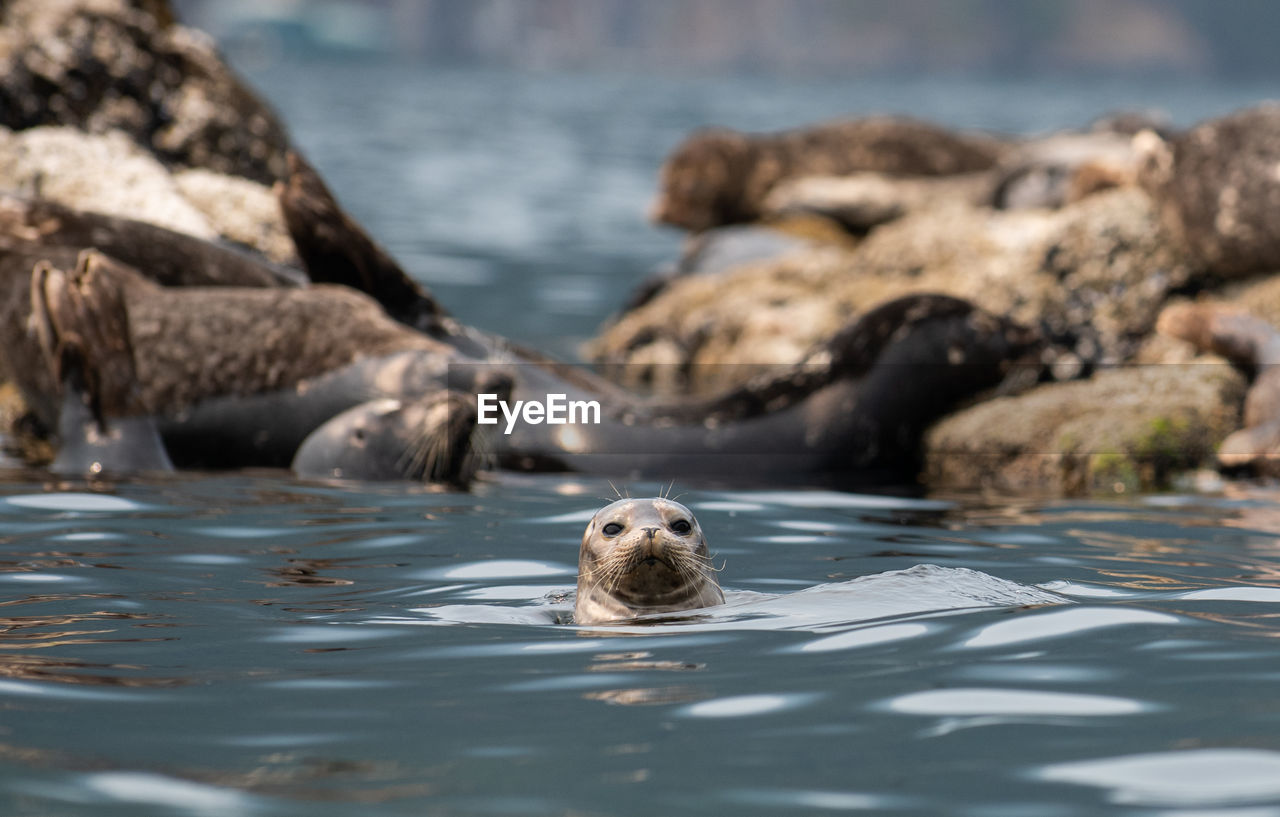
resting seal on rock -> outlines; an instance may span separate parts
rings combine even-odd
[[[1254,380],[1246,396],[1242,417],[1243,427],[1224,439],[1218,450],[1218,463],[1227,468],[1252,467],[1261,473],[1272,475],[1280,473],[1280,331],[1265,321],[1236,306],[1208,301],[1172,304],[1160,316],[1157,329],[1164,334],[1190,342],[1201,351],[1220,355],[1254,373]]]
[[[575,618],[577,624],[596,624],[630,619],[647,614],[692,610],[724,603],[724,596],[715,577],[705,537],[692,513],[685,506],[664,498],[619,500],[598,511],[587,526],[580,549]]]
[[[411,480],[464,489],[470,484],[478,465],[473,443],[477,417],[475,400],[471,396],[452,391],[437,391],[417,400],[380,399],[359,405],[336,416],[310,434],[299,447],[291,466],[295,474],[304,477],[375,481]]]
[[[0,250],[0,276],[10,280],[9,306],[22,291],[29,311],[14,310],[1,335],[12,338],[7,363],[21,361],[19,382],[39,397],[31,405],[47,405],[44,421],[57,428],[60,451],[53,470],[66,473],[169,471],[175,462],[286,465],[301,446],[296,464],[300,475],[370,479],[408,479],[465,488],[477,467],[471,448],[476,416],[472,394],[448,390],[448,348],[388,319],[364,296],[342,287],[280,288],[191,287],[165,290],[97,251],[51,248],[34,256]],[[348,351],[307,341],[313,334],[289,325],[292,317],[324,316],[331,306],[352,345]],[[459,385],[509,394],[511,381],[496,367],[488,367]],[[311,371],[324,373],[292,381],[285,370],[308,355],[319,352]],[[212,353],[211,363],[199,369],[207,383],[197,383],[186,361],[198,361],[197,348]],[[25,265],[34,267],[24,288],[12,280]],[[235,384],[259,383],[253,394],[236,393]]]
[[[712,397],[655,402],[593,389],[593,382],[572,383],[554,369],[528,365],[516,366],[514,398],[561,393],[570,401],[597,400],[601,406],[600,420],[564,425],[517,423],[511,433],[493,436],[498,463],[517,469],[570,470],[601,474],[666,478],[674,474],[776,483],[798,475],[831,477],[845,484],[894,481],[909,482],[917,474],[920,436],[928,425],[957,404],[1037,364],[1024,362],[1040,348],[1038,334],[972,307],[968,302],[936,294],[903,297],[871,310],[816,348],[799,364],[768,372],[739,387]]]
[[[70,274],[42,261],[32,271],[30,289],[31,313],[27,326],[48,367],[51,379],[61,384],[62,399],[56,428],[62,445],[50,469],[57,473],[78,474],[156,472],[173,470],[153,421],[140,404],[127,315],[122,290],[116,280],[95,270],[84,256]]]
[[[891,117],[870,117],[865,119],[832,122],[772,134],[748,134],[718,127],[696,131],[672,152],[661,169],[660,192],[652,211],[653,220],[693,231],[758,219],[769,191],[783,181],[809,176],[839,176],[868,171],[898,176],[939,176],[990,170],[1009,147],[998,139],[983,135],[956,133],[929,123]]]

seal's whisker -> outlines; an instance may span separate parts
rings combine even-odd
[[[424,475],[423,467],[429,459],[429,449],[434,441],[434,436],[426,423],[420,423],[413,429],[411,442],[397,460],[396,468],[408,478],[419,478]]]
[[[442,438],[447,435],[447,430],[442,428],[433,431],[425,421],[416,430],[416,441],[407,451],[411,455],[407,464],[406,475],[426,480],[441,472],[438,467],[438,453],[442,443]]]
[[[469,454],[473,459],[472,470],[495,470],[498,464],[498,456],[491,436],[487,430],[477,426],[473,429],[469,445]]]

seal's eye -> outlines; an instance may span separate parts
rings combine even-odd
[[[617,523],[610,523],[605,525],[602,529],[603,534],[607,536],[614,536],[622,532],[623,526]]]
[[[691,531],[692,527],[689,521],[683,519],[679,519],[671,523],[670,528],[675,532],[682,535],[689,533]]]

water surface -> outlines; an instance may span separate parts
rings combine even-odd
[[[732,600],[765,593],[789,602],[765,625],[738,610],[651,628],[578,628],[538,614],[568,603],[583,520],[611,492],[607,484],[566,478],[509,478],[486,483],[472,496],[428,493],[414,486],[325,486],[272,477],[194,478],[98,487],[15,481],[0,487],[0,675],[0,797],[22,814],[648,814],[661,813],[1148,814],[1230,809],[1265,815],[1280,801],[1276,557],[1279,522],[1272,495],[1108,503],[986,504],[804,492],[691,490],[682,496],[707,532]],[[867,579],[809,596],[803,589],[927,563],[1056,591],[1068,603],[930,610],[938,587],[900,577],[892,588],[909,609],[882,616],[868,605]]]

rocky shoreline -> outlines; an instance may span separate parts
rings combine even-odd
[[[896,297],[929,294],[952,295],[1040,334],[1037,359],[1010,361],[1005,382],[937,422],[921,441],[920,482],[930,490],[1073,494],[1160,490],[1180,473],[1215,467],[1221,442],[1241,427],[1250,376],[1261,362],[1158,332],[1159,317],[1169,306],[1206,300],[1248,310],[1275,325],[1280,321],[1280,231],[1269,219],[1280,199],[1280,107],[1265,104],[1179,132],[1148,116],[1112,116],[1073,132],[1030,140],[954,131],[929,123],[883,117],[828,123],[765,136],[718,130],[692,134],[663,167],[655,217],[690,231],[689,250],[665,275],[646,284],[583,351],[586,358],[620,386],[657,397],[718,394],[777,367],[795,365],[853,321]],[[178,24],[162,0],[14,0],[0,8],[0,194],[21,201],[47,201],[74,210],[141,220],[210,242],[233,246],[286,270],[317,266],[300,254],[278,203],[290,146],[283,124],[224,66],[208,39]],[[0,418],[34,457],[18,390],[0,388]],[[1231,460],[1232,473],[1265,473],[1279,451],[1261,450]],[[0,254],[30,239],[31,226],[5,222],[0,212]],[[11,382],[15,361],[0,359]]]
[[[926,436],[922,483],[930,489],[1071,494],[1161,489],[1178,473],[1217,466],[1215,450],[1240,424],[1248,369],[1156,331],[1157,319],[1168,305],[1198,299],[1239,306],[1279,323],[1280,232],[1267,221],[1280,188],[1274,169],[1280,157],[1280,107],[1262,105],[1179,132],[1139,117],[1112,117],[1089,130],[1007,145],[987,171],[945,175],[896,174],[863,170],[837,177],[804,175],[778,180],[762,198],[767,203],[751,224],[713,228],[695,235],[678,273],[647,287],[644,300],[623,313],[583,350],[588,360],[637,389],[712,391],[731,385],[723,380],[758,366],[788,362],[849,318],[888,298],[912,292],[944,292],[1041,330],[1046,340],[1041,371],[1006,390],[941,420]],[[695,134],[666,167],[658,212],[677,211],[683,224],[700,222],[688,213],[701,207],[719,211],[716,172],[697,175],[687,156],[703,152]],[[760,251],[731,265],[702,266],[699,254],[718,243],[726,247],[751,245]],[[1276,452],[1259,451],[1242,472],[1263,471]]]

